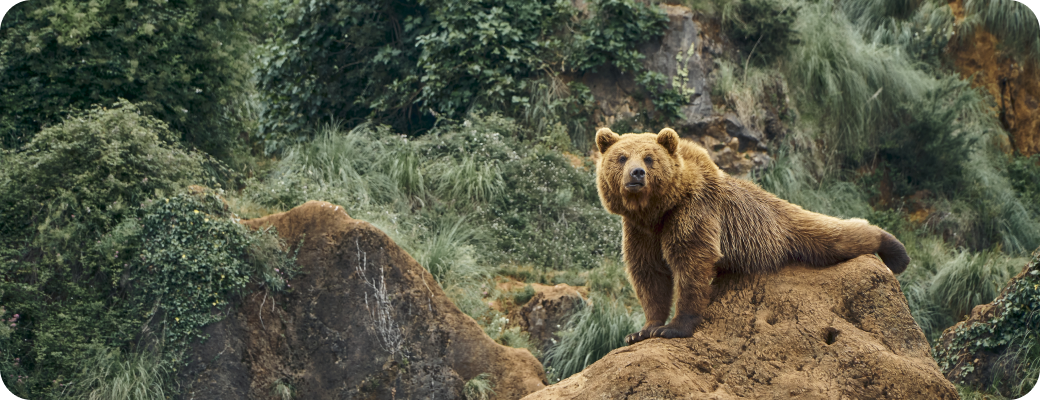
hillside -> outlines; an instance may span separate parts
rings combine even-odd
[[[913,261],[897,282],[923,346],[947,346],[931,355],[962,397],[1016,397],[1032,389],[1040,372],[1034,314],[1014,314],[1002,339],[1020,346],[999,349],[1001,366],[970,371],[954,357],[979,350],[948,336],[986,315],[978,307],[998,298],[1040,245],[1040,160],[1036,113],[1040,64],[1040,26],[1030,10],[1010,0],[973,1],[641,0],[405,0],[229,1],[206,3],[35,1],[15,5],[0,25],[0,314],[0,375],[15,394],[28,398],[183,398],[212,374],[245,374],[245,367],[214,367],[192,353],[224,344],[263,356],[248,362],[263,372],[223,389],[284,399],[361,390],[393,397],[405,393],[381,379],[317,388],[307,381],[340,365],[308,364],[286,350],[301,348],[306,322],[311,237],[283,230],[247,228],[313,201],[332,203],[402,250],[388,257],[442,290],[440,313],[465,322],[465,336],[492,352],[519,355],[546,384],[575,382],[589,366],[645,345],[616,350],[645,321],[621,263],[621,219],[603,210],[595,186],[594,131],[605,126],[616,132],[656,132],[667,126],[705,147],[720,168],[809,210],[845,218],[863,218],[891,232],[905,244]],[[432,372],[445,395],[474,399],[520,393],[475,370],[433,361],[442,349],[428,342],[396,363],[363,365],[420,382],[419,369]],[[251,336],[259,316],[281,328],[286,337]],[[407,325],[410,343],[422,343],[421,327]],[[551,320],[556,327],[530,325]]]

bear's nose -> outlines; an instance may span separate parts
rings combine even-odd
[[[640,181],[642,181],[645,177],[646,171],[642,168],[636,168],[631,171],[631,173],[632,177]]]

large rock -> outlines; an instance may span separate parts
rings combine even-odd
[[[192,349],[187,358],[188,365],[179,374],[184,399],[273,399],[272,389],[279,383],[292,386],[298,399],[362,398],[369,399],[460,399],[465,381],[487,372],[496,386],[494,399],[515,399],[544,387],[545,376],[541,365],[528,351],[501,346],[488,337],[473,319],[458,310],[430,274],[378,229],[365,222],[350,218],[341,207],[328,203],[311,201],[290,211],[242,223],[255,228],[273,226],[289,245],[299,244],[298,261],[304,273],[291,282],[293,292],[286,294],[260,291],[247,295],[240,304],[227,311],[227,318],[204,329],[210,337]],[[385,284],[390,324],[378,326],[370,312],[380,306],[374,289]],[[394,333],[400,334],[399,348],[391,344]]]
[[[729,275],[716,278],[713,300],[707,311],[705,322],[690,339],[652,339],[615,350],[583,371],[524,399],[658,399],[681,398],[730,399],[798,398],[803,399],[958,399],[954,386],[945,379],[932,358],[925,336],[912,319],[897,280],[875,256],[863,256],[829,268],[818,269],[796,264],[772,275]]]
[[[558,284],[539,291],[524,305],[511,313],[510,320],[530,335],[540,350],[544,352],[559,340],[558,332],[565,328],[567,322],[571,316],[579,310],[584,299],[576,289],[566,284]]]

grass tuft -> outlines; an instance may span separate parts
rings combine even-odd
[[[571,317],[564,330],[558,332],[559,341],[547,351],[544,363],[552,368],[555,374],[550,380],[555,381],[561,380],[581,371],[613,350],[624,345],[624,337],[642,328],[645,318],[641,312],[632,313],[622,302],[593,292],[590,296],[591,301]]]

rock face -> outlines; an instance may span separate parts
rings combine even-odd
[[[559,284],[538,292],[522,307],[517,310],[508,318],[524,331],[529,333],[531,337],[543,352],[547,350],[554,341],[559,339],[555,332],[562,330],[568,320],[579,308],[584,299],[577,290],[566,284]]]
[[[663,4],[659,8],[668,16],[668,25],[662,36],[640,46],[638,50],[644,55],[643,66],[646,71],[661,74],[670,88],[677,89],[687,97],[688,104],[681,107],[679,120],[672,126],[682,137],[693,139],[704,146],[721,169],[733,175],[744,175],[756,168],[761,168],[769,164],[767,140],[783,134],[783,125],[772,111],[766,110],[766,118],[759,129],[749,127],[734,113],[716,114],[711,96],[712,80],[710,76],[715,67],[715,58],[726,57],[725,49],[729,47],[717,21],[705,20],[686,7]],[[658,132],[664,126],[643,126],[647,121],[655,118],[656,111],[646,88],[637,83],[632,73],[622,73],[612,66],[602,66],[595,72],[590,72],[576,78],[589,88],[598,105],[593,113],[593,119],[598,126],[615,127],[620,132]]]
[[[710,35],[706,35],[699,22],[694,20],[695,15],[690,9],[680,6],[660,5],[661,10],[665,12],[669,19],[668,25],[662,37],[640,46],[638,50],[645,56],[643,63],[645,70],[662,74],[671,85],[689,96],[690,103],[681,109],[682,119],[679,124],[684,126],[700,122],[712,116],[712,105],[707,77],[714,66],[711,55],[713,51],[720,51],[721,45]],[[619,121],[631,119],[642,113],[654,113],[645,88],[636,83],[631,73],[622,74],[615,67],[603,66],[599,71],[581,76],[580,81],[588,86],[598,105],[593,118],[608,127]]]
[[[1024,65],[1019,63],[1000,48],[997,37],[980,26],[972,31],[972,37],[952,40],[947,50],[953,61],[954,66],[964,79],[970,79],[975,87],[982,88],[992,96],[1000,119],[1011,140],[1009,148],[1005,148],[1006,152],[1016,151],[1024,155],[1040,154],[1040,72],[1036,64]],[[965,19],[964,4],[962,0],[955,0],[948,3],[959,24]]]
[[[657,399],[680,398],[727,399],[797,398],[802,399],[959,399],[954,386],[945,379],[930,354],[930,348],[921,330],[913,321],[897,280],[879,260],[872,256],[863,256],[823,270],[794,264],[773,275],[730,275],[717,277],[712,301],[703,324],[690,339],[652,339],[615,350],[583,371],[524,399]]]
[[[273,226],[288,244],[299,245],[297,260],[304,272],[291,282],[292,292],[285,294],[260,290],[247,296],[237,306],[227,310],[227,318],[204,329],[210,337],[192,349],[186,358],[188,365],[178,373],[184,399],[274,399],[273,388],[281,384],[294,388],[297,399],[363,398],[368,399],[461,399],[464,382],[483,373],[491,373],[496,399],[514,399],[544,387],[545,377],[541,364],[527,351],[499,345],[486,335],[473,319],[459,311],[443,292],[431,275],[379,230],[364,222],[350,218],[341,207],[327,203],[311,201],[290,211],[243,222],[253,228]],[[380,325],[370,311],[387,311]],[[375,290],[385,285],[385,302],[381,302]]]

